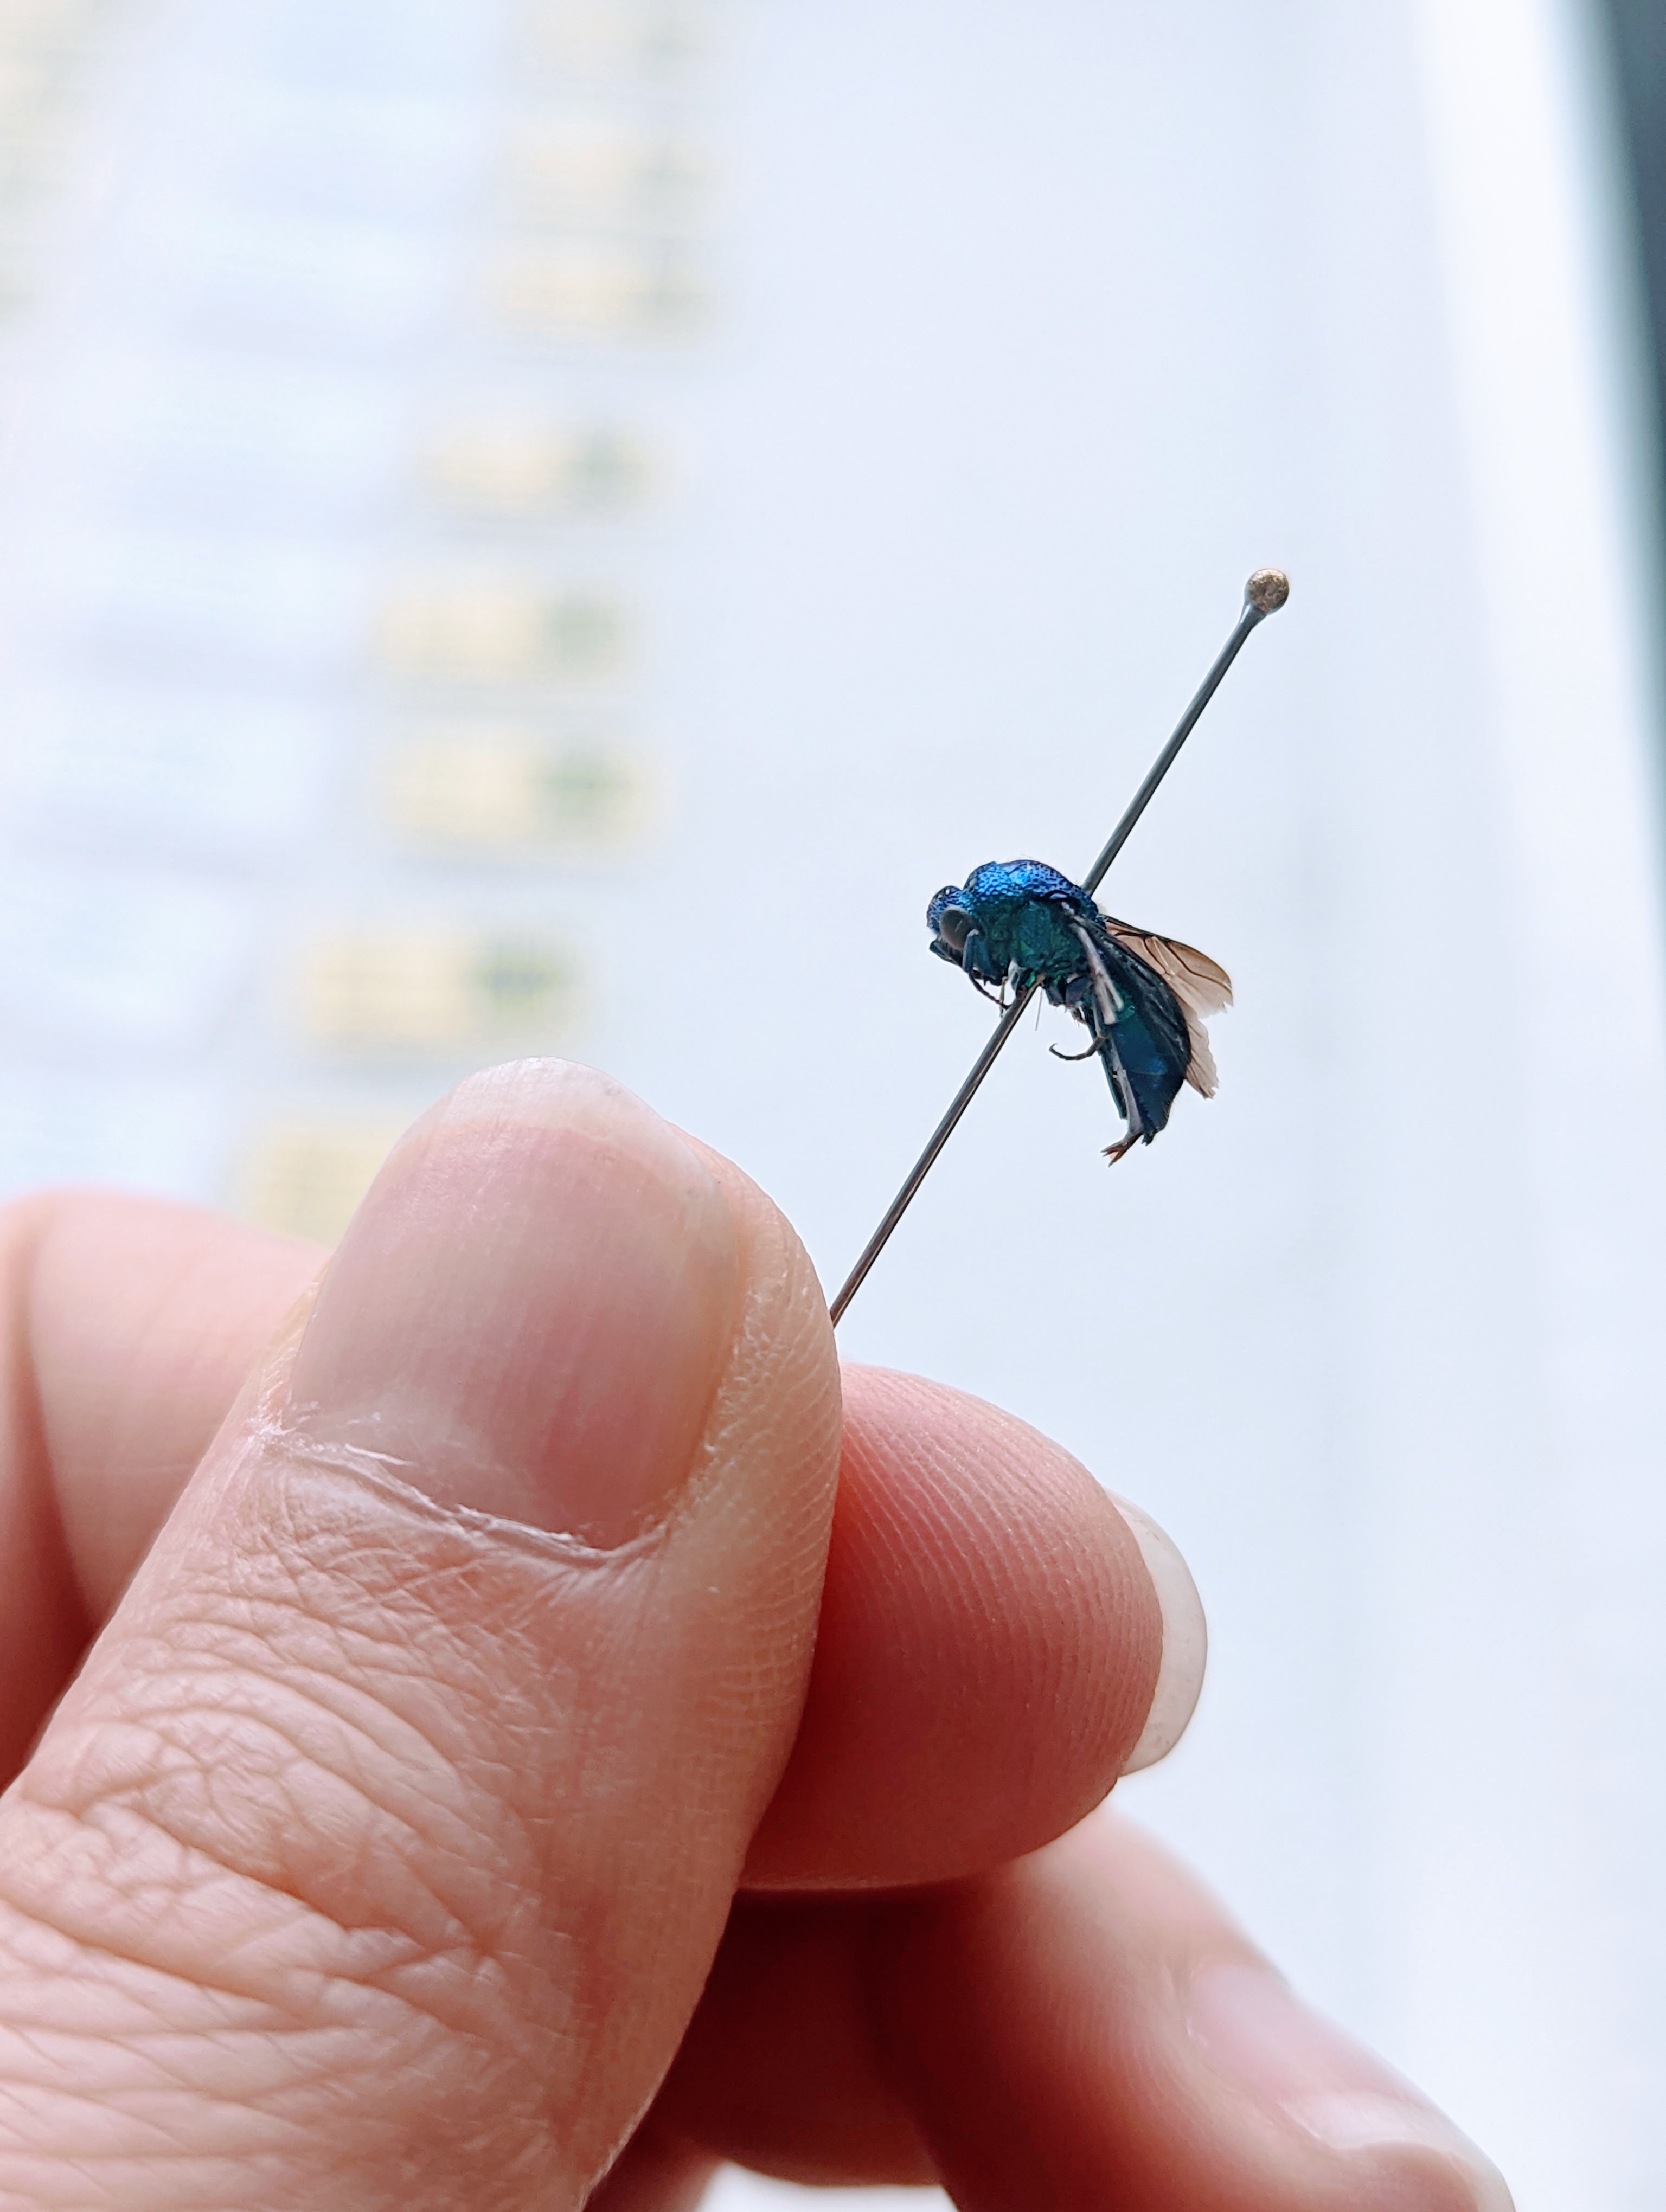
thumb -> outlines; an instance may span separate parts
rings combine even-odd
[[[544,1060],[477,1076],[416,1126],[385,1166],[316,1297],[215,1443],[0,1812],[0,2205],[215,2208],[578,2205],[629,2130],[668,2063],[714,1952],[748,1842],[790,1747],[811,1650],[837,1456],[838,1385],[827,1316],[803,1250],[767,1200],[598,1074]]]

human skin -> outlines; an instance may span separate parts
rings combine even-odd
[[[693,2204],[723,2157],[804,2182],[942,2182],[967,2212],[1497,2212],[1509,2202],[1493,2169],[1416,2093],[1300,2005],[1217,1905],[1152,1843],[1097,1806],[1144,1741],[1154,1696],[1184,1722],[1184,1603],[1104,1490],[1057,1447],[990,1407],[907,1377],[837,1366],[824,1301],[792,1230],[746,1178],[591,1071],[533,1061],[471,1079],[398,1146],[320,1284],[323,1252],[180,1207],[73,1193],[22,1202],[4,1217],[5,1370],[0,1509],[0,2205],[8,2212],[263,2212],[269,2208],[670,2212]]]

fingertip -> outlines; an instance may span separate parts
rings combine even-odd
[[[1161,1678],[1165,1631],[1157,1591],[1131,1525],[1077,1460],[1018,1420],[961,1392],[888,1370],[847,1367],[841,1484],[812,1684],[792,1762],[752,1848],[747,1879],[759,1887],[879,1887],[949,1880],[1035,1849],[1073,1825],[1108,1792],[1140,1741]]]
[[[1221,2085],[1268,2117],[1342,2160],[1349,2173],[1379,2178],[1389,2203],[1422,2212],[1511,2212],[1511,2195],[1498,2169],[1445,2116],[1401,2076],[1328,2019],[1309,2008],[1274,1969],[1249,1950],[1221,1955],[1218,1931],[1213,1947],[1183,1980],[1188,2043]]]

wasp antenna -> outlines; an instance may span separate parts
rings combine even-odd
[[[1279,569],[1257,569],[1250,578],[1238,621],[1181,720],[1082,884],[1091,897],[1249,636],[1266,617],[1284,605],[1291,590],[1286,574]],[[1032,983],[1020,990],[998,1024],[829,1310],[836,1326],[880,1254],[1039,987]],[[1126,1146],[1112,1149],[1118,1157]]]

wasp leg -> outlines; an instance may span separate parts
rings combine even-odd
[[[982,995],[992,1002],[1004,1006],[1004,990],[1000,994],[988,987],[994,977],[985,960],[983,932],[975,928],[969,932],[961,951],[960,962],[964,971]]]
[[[1138,1103],[1112,1048],[1113,1032],[1108,1030],[1100,1034],[1108,1079],[1118,1109],[1125,1121],[1125,1134],[1117,1143],[1104,1148],[1104,1155],[1112,1164],[1121,1160],[1131,1147],[1147,1134],[1146,1125],[1140,1111]]]

